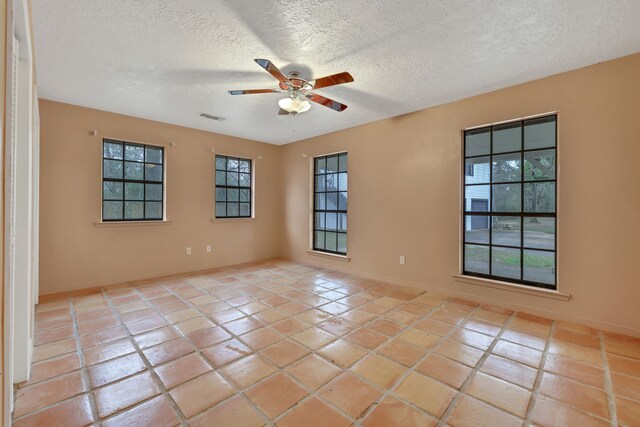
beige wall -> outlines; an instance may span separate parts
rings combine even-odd
[[[640,336],[640,277],[638,267],[640,253],[640,54],[631,56],[434,108],[287,145],[281,150],[284,168],[283,183],[286,191],[284,256],[300,261],[325,264],[425,287],[435,287],[466,295],[471,299],[496,302],[554,317],[581,321]],[[543,113],[558,111],[559,135],[558,282],[560,291],[573,296],[566,302],[457,282],[451,277],[459,272],[461,188],[461,131],[468,127]],[[310,160],[302,155],[314,156],[344,150],[349,150],[349,263],[308,255],[310,206]],[[399,265],[399,255],[406,256],[406,266]]]
[[[280,256],[282,230],[279,147],[271,145],[48,101],[40,100],[41,125],[40,240],[40,293],[44,294],[128,280],[196,270]],[[166,146],[167,218],[172,224],[164,226],[96,227],[101,218],[101,148],[102,136]],[[211,223],[214,207],[214,155],[212,149],[221,154],[235,155],[254,159],[256,187],[256,219]],[[213,252],[209,254],[204,250],[207,244],[213,245]],[[192,247],[192,255],[186,256],[186,246]],[[88,133],[97,128],[97,137]],[[168,146],[174,140],[175,147]]]

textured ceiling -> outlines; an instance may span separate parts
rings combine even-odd
[[[39,95],[48,99],[277,144],[283,144],[430,107],[640,51],[640,0],[539,0],[535,1],[461,0],[225,0],[32,0]],[[277,116],[279,94],[232,96],[226,90],[252,88],[277,88],[277,81],[253,62],[254,58],[268,58],[283,71],[299,70],[309,79],[348,70],[356,82],[317,91],[350,107],[341,114],[316,104],[306,113],[296,116]],[[225,121],[212,121],[198,116],[202,112],[224,117]]]

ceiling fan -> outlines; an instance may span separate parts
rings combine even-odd
[[[311,106],[310,101],[317,103],[334,110],[340,112],[345,110],[348,106],[341,103],[312,92],[313,90],[346,83],[353,82],[353,78],[348,72],[344,72],[316,79],[313,84],[302,78],[300,73],[296,71],[290,72],[287,78],[272,62],[266,59],[254,59],[254,61],[268,72],[279,81],[280,90],[276,89],[264,89],[232,90],[228,93],[232,95],[239,95],[269,93],[280,93],[286,91],[288,97],[280,99],[278,103],[280,107],[279,115],[297,114],[305,112],[309,110]]]

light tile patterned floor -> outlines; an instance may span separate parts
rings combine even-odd
[[[33,378],[16,389],[15,426],[174,426],[351,426],[559,426],[640,425],[640,339],[605,333],[580,326],[481,305],[440,294],[416,290],[281,260],[203,273],[134,283],[43,298],[37,309]]]

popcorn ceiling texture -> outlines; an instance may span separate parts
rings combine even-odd
[[[634,0],[610,2],[592,0],[521,2],[500,1],[368,0],[334,1],[160,0],[126,1],[32,0],[39,92],[39,97],[275,144],[283,144],[430,107],[640,51],[640,33],[637,29],[640,3]],[[248,88],[276,88],[276,81],[252,61],[259,57],[270,59],[284,71],[299,70],[306,77],[318,77],[347,70],[353,74],[355,83],[318,91],[350,107],[340,114],[318,105],[299,117],[277,116],[277,94],[231,97],[226,90]],[[200,111],[227,118],[222,122],[213,122],[199,117]]]

